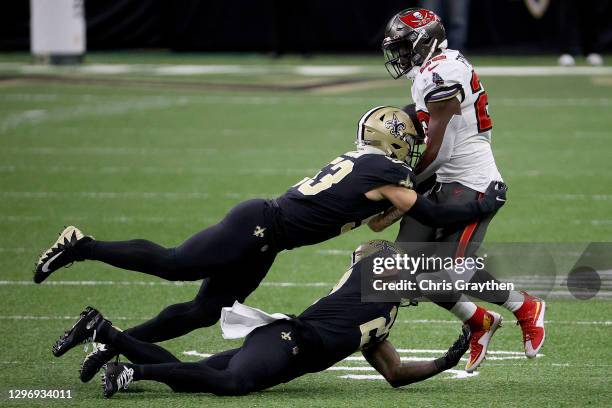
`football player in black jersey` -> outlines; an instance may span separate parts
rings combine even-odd
[[[341,155],[322,168],[314,177],[303,179],[279,198],[270,200],[254,199],[240,203],[230,211],[221,222],[197,233],[175,248],[166,248],[145,239],[112,242],[96,240],[72,226],[66,228],[55,243],[41,255],[35,270],[34,281],[40,283],[56,270],[75,261],[96,260],[124,269],[146,273],[171,281],[187,281],[204,280],[195,300],[169,306],[154,318],[125,332],[133,337],[146,342],[158,342],[178,337],[198,328],[211,326],[218,321],[222,307],[232,305],[236,299],[241,302],[259,285],[281,250],[319,243],[359,226],[369,218],[391,208],[377,218],[395,217],[407,213],[427,225],[442,226],[479,219],[497,210],[505,201],[506,186],[501,183],[492,182],[483,199],[459,205],[439,205],[418,195],[412,188],[412,170],[405,162],[416,136],[415,127],[409,116],[400,109],[392,107],[376,107],[364,114],[359,121],[357,133],[358,149]],[[81,372],[81,380],[88,382],[104,363],[116,355],[116,351],[111,348],[96,351],[85,358]],[[61,348],[53,352],[59,357],[63,352]]]
[[[241,347],[219,353],[195,363],[184,363],[160,346],[138,340],[127,333],[118,330],[96,310],[90,307],[84,310],[75,325],[61,337],[56,346],[66,351],[93,336],[127,357],[132,363],[107,363],[103,377],[104,396],[108,398],[134,381],[151,380],[167,384],[176,392],[205,392],[220,395],[242,395],[290,381],[304,374],[322,371],[360,350],[368,361],[394,388],[423,380],[455,366],[468,347],[469,329],[465,325],[459,338],[442,357],[435,360],[419,362],[401,362],[398,353],[387,338],[395,320],[400,302],[391,300],[379,302],[362,302],[362,279],[372,276],[374,257],[392,257],[400,252],[388,241],[371,241],[356,248],[351,266],[330,293],[316,302],[295,318],[280,319],[251,331]],[[386,271],[388,276],[398,271]]]

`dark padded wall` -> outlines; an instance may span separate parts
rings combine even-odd
[[[303,53],[328,52],[378,52],[386,21],[397,11],[415,5],[418,1],[380,0],[220,0],[85,0],[87,27],[87,46],[89,50],[138,48],[169,48],[177,51],[272,52],[280,53],[291,52]],[[537,21],[529,14],[522,0],[472,0],[471,4],[468,46],[471,50],[499,52],[558,52],[558,38],[573,27],[561,26],[558,17],[559,4],[565,0],[551,0],[551,6],[543,18]],[[12,0],[4,3],[0,15],[0,50],[29,50],[29,0]],[[603,25],[600,37],[604,50],[612,50],[612,18],[610,0],[584,0],[575,11],[576,18],[570,18],[577,25]],[[600,9],[595,13],[588,10]]]

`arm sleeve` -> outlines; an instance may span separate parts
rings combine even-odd
[[[442,142],[442,144],[435,159],[429,166],[416,176],[417,183],[420,183],[432,176],[441,166],[449,161],[451,157],[455,143],[455,135],[466,125],[461,115],[453,115],[446,128]]]
[[[417,195],[417,199],[412,207],[407,213],[411,217],[425,225],[436,228],[450,226],[454,224],[465,223],[473,221],[481,218],[489,213],[486,209],[481,206],[478,200],[472,201],[465,204],[437,204],[421,195]]]

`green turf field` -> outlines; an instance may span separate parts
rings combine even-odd
[[[609,406],[612,395],[612,302],[603,300],[584,301],[549,299],[547,338],[541,357],[532,362],[513,354],[492,354],[475,377],[459,379],[447,374],[401,389],[393,389],[382,381],[341,378],[347,375],[373,375],[370,371],[333,370],[311,375],[257,394],[236,398],[173,394],[164,386],[143,382],[105,402],[98,381],[81,385],[77,372],[83,352],[77,348],[59,360],[51,356],[50,347],[86,305],[94,305],[120,327],[128,327],[154,315],[166,305],[193,298],[197,285],[163,285],[158,279],[113,269],[97,263],[79,264],[59,272],[41,286],[29,285],[33,263],[64,225],[73,224],[101,239],[149,238],[169,247],[178,244],[192,233],[216,222],[235,204],[249,197],[273,197],[352,147],[357,119],[372,106],[410,103],[410,82],[389,80],[379,58],[369,57],[270,60],[251,56],[210,57],[161,55],[102,54],[89,57],[89,64],[227,64],[257,68],[231,73],[161,75],[150,66],[111,74],[92,71],[24,69],[21,63],[30,61],[26,55],[0,55],[0,389],[0,405],[29,406],[38,402],[7,400],[8,389],[72,389],[74,398],[68,402],[90,407],[124,403],[134,406],[389,406]],[[509,201],[490,227],[486,242],[569,242],[612,241],[611,109],[612,105],[612,74],[597,75],[480,76],[489,94],[490,112],[494,120],[494,151],[501,171],[510,187]],[[319,245],[281,253],[264,283],[246,303],[273,312],[298,313],[327,292],[342,274],[354,246],[376,235],[363,228]],[[461,328],[449,314],[426,303],[417,307],[401,310],[389,340],[402,349],[446,349]],[[240,342],[223,340],[217,325],[163,344],[178,356],[192,362],[198,357],[183,352],[211,353],[234,347]],[[520,332],[507,311],[501,310],[507,322],[493,340],[492,351],[522,352]],[[295,65],[346,65],[362,64],[365,69],[351,74],[298,74]],[[553,65],[554,59],[488,58],[473,59],[482,65]],[[363,367],[363,360],[339,363],[343,367]],[[379,236],[394,240],[397,226]],[[412,350],[403,356],[435,356]]]

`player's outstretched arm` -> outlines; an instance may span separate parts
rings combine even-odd
[[[461,223],[465,223],[480,219],[496,211],[505,204],[507,187],[503,182],[492,181],[481,199],[463,204],[437,204],[409,189],[399,186],[387,185],[368,192],[365,196],[372,200],[388,199],[402,215],[406,213],[419,222],[432,227],[443,227]],[[381,215],[373,218],[368,224],[372,229],[380,231],[385,228],[396,220],[398,213],[391,214],[386,212]]]
[[[468,326],[463,326],[461,335],[443,356],[435,360],[419,362],[401,362],[400,357],[393,345],[386,340],[362,351],[364,356],[370,365],[376,369],[387,381],[394,388],[406,385],[424,380],[453,367],[457,365],[461,357],[469,349],[469,342],[470,332]]]

